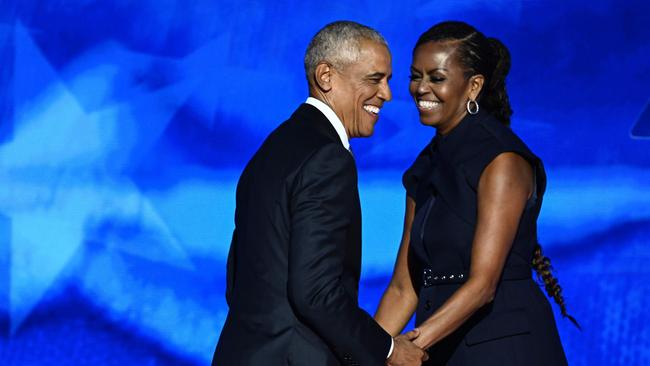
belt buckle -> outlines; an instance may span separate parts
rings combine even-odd
[[[429,268],[427,268],[423,270],[423,286],[425,287],[429,287],[433,285],[433,273],[431,269]]]

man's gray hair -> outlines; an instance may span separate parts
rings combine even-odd
[[[360,53],[361,41],[366,40],[374,41],[384,45],[388,48],[387,42],[380,33],[371,28],[355,22],[349,21],[337,21],[324,26],[312,39],[307,48],[304,60],[304,65],[307,78],[310,81],[317,65],[322,62],[326,62],[330,64],[335,68],[340,69],[359,60]]]

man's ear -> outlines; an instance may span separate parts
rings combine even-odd
[[[473,75],[470,79],[469,84],[470,82],[469,99],[472,100],[476,100],[476,99],[480,93],[484,85],[485,79],[483,75],[479,74],[475,75]]]
[[[325,92],[329,92],[332,87],[332,78],[333,68],[329,64],[322,62],[317,65],[314,72],[315,84],[321,91]]]

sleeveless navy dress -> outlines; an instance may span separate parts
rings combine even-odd
[[[420,297],[416,312],[416,326],[429,317],[467,280],[471,263],[471,252],[477,217],[477,187],[482,172],[497,155],[506,152],[514,152],[526,159],[534,169],[535,191],[527,203],[493,301],[479,310],[461,327],[429,349],[430,360],[426,365],[566,365],[567,361],[560,341],[551,307],[546,297],[532,278],[532,262],[534,247],[537,242],[537,221],[546,184],[546,177],[542,163],[512,131],[487,113],[481,112],[475,115],[468,115],[446,136],[436,135],[402,177],[408,196],[416,201],[416,211],[412,228],[408,263],[414,286]]]

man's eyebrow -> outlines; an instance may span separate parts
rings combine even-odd
[[[386,73],[378,72],[377,72],[367,75],[367,78],[382,78],[386,76]]]

